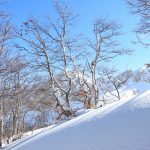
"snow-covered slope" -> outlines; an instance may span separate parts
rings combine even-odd
[[[5,149],[8,150],[42,150],[40,149],[47,150],[82,150],[150,150],[150,90],[147,91],[135,96],[131,98],[126,98],[104,107],[92,110],[78,117],[60,125],[46,131],[31,138],[27,140],[22,140],[16,144],[15,143],[7,146]]]
[[[149,68],[145,66],[137,70],[132,73],[132,76],[127,83],[126,87],[122,90],[130,89],[135,90],[136,93],[143,92],[149,89],[150,89],[150,68]]]

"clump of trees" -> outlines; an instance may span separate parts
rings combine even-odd
[[[99,76],[100,78],[99,69],[103,64],[110,61],[118,56],[130,54],[132,51],[121,46],[119,40],[119,36],[121,36],[121,26],[114,21],[101,18],[97,19],[93,24],[93,32],[94,38],[87,37],[82,44],[80,35],[76,35],[75,32],[74,21],[77,16],[66,4],[62,4],[57,1],[55,2],[56,18],[52,18],[48,17],[41,20],[35,17],[30,17],[19,27],[15,28],[10,21],[10,17],[6,12],[0,11],[0,91],[0,146],[2,146],[2,139],[7,139],[7,142],[20,138],[23,133],[28,131],[47,126],[62,119],[64,119],[75,116],[76,111],[73,107],[73,103],[77,101],[83,104],[85,108],[95,108],[100,100],[99,95],[102,90],[111,92],[114,88],[117,92],[116,98],[120,99],[119,89],[128,79],[125,73],[118,76],[114,75],[115,72],[111,69],[103,70],[103,74],[106,78],[103,79],[103,83],[99,84]],[[103,88],[104,85],[109,87]]]

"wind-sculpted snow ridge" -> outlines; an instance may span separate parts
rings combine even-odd
[[[42,150],[40,149],[48,150],[52,149],[53,150],[149,150],[150,144],[150,118],[149,120],[150,112],[150,90],[128,99],[123,99],[114,103],[98,109],[92,110],[78,117],[67,122],[57,126],[33,137],[28,140],[21,141],[21,142],[16,144],[15,146],[11,145],[4,149],[9,150]]]

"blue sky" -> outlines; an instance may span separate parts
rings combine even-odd
[[[63,0],[70,6],[72,10],[76,12],[79,16],[76,22],[77,26],[76,31],[74,32],[79,32],[83,33],[89,37],[92,33],[92,24],[96,18],[101,17],[107,17],[110,19],[118,21],[123,26],[122,30],[124,34],[120,39],[121,42],[125,47],[130,48],[135,50],[134,54],[131,56],[125,56],[114,60],[113,63],[120,70],[131,69],[135,70],[141,67],[146,63],[150,63],[150,52],[149,48],[144,48],[144,47],[140,45],[136,45],[131,42],[136,40],[135,35],[136,34],[132,32],[136,28],[137,18],[129,13],[129,10],[125,2],[125,0]],[[55,13],[53,8],[53,4],[52,0],[7,0],[7,2],[4,7],[12,14],[13,20],[14,23],[19,24],[26,20],[27,17],[31,15],[34,16],[41,16],[39,17],[45,16],[49,13],[53,17]]]

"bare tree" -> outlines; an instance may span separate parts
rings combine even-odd
[[[94,40],[89,40],[88,39],[90,48],[92,49],[94,53],[94,57],[92,62],[90,63],[89,64],[89,68],[91,73],[92,79],[92,86],[94,90],[94,94],[95,106],[99,100],[99,90],[97,86],[96,75],[97,77],[98,71],[97,73],[98,69],[100,63],[109,61],[118,56],[128,54],[132,52],[131,50],[123,48],[121,48],[118,38],[121,34],[120,28],[121,29],[120,25],[113,21],[109,21],[105,19],[100,19],[102,18],[98,19],[94,22],[93,32],[94,34]]]
[[[25,22],[23,26],[24,28],[17,32],[17,36],[25,42],[29,46],[23,47],[17,46],[20,48],[27,51],[29,55],[32,54],[32,58],[34,61],[34,66],[38,70],[44,70],[47,75],[49,79],[49,85],[52,90],[51,91],[57,102],[56,106],[60,108],[63,114],[67,116],[74,114],[72,113],[70,105],[70,96],[73,81],[75,77],[75,64],[76,60],[80,57],[79,46],[77,43],[77,37],[73,38],[71,32],[70,34],[70,29],[76,16],[72,12],[67,5],[62,5],[56,1],[55,6],[58,17],[55,22],[48,18],[45,24],[40,23],[36,18],[32,18]]]
[[[27,65],[20,60],[19,56],[18,56],[12,60],[11,63],[11,67],[14,68],[12,73],[11,74],[12,82],[11,80],[12,86],[12,99],[14,99],[14,104],[12,106],[13,125],[13,129],[12,136],[13,138],[17,138],[15,137],[19,132],[19,121],[21,105],[22,104],[21,97],[22,92],[23,94],[24,87],[26,83],[23,82],[25,82],[24,79],[25,75],[26,77],[26,72],[23,72],[24,69]]]
[[[8,59],[8,44],[12,36],[12,24],[11,26],[9,15],[4,11],[0,11],[0,78],[2,78],[4,74],[8,72],[8,71],[6,67],[6,62]],[[3,104],[2,106],[3,102],[3,95],[0,95],[0,147],[2,146],[2,142],[3,126]],[[2,1],[0,1],[0,4],[2,4]],[[3,93],[1,90],[0,93]]]
[[[9,115],[12,126],[11,127],[12,131],[11,136],[13,139],[14,140],[16,139],[20,131],[20,121],[22,110],[23,104],[25,110],[25,102],[27,95],[26,91],[32,82],[33,79],[32,78],[31,72],[27,65],[27,62],[18,54],[17,56],[10,59],[9,60],[7,63],[7,70],[9,70],[9,72],[3,76],[3,81],[4,79],[7,83],[7,87],[5,91],[5,95],[3,95],[4,102],[4,110],[5,114],[4,118],[6,121]],[[5,122],[4,123],[5,125]]]
[[[132,14],[136,15],[136,16],[140,17],[140,21],[138,25],[138,27],[136,31],[137,38],[139,43],[144,44],[142,45],[148,46],[150,45],[149,41],[145,40],[148,38],[149,38],[150,28],[150,1],[148,0],[127,0],[127,2],[131,10]],[[143,41],[144,40],[146,41]]]
[[[115,97],[116,97],[119,101],[121,97],[120,95],[120,91],[119,91],[123,85],[125,85],[130,77],[129,73],[127,72],[129,71],[126,71],[117,75],[117,70],[115,69],[106,68],[102,68],[101,71],[101,73],[99,72],[101,76],[102,76],[104,77],[100,78],[99,82],[100,82],[99,84],[101,89],[106,96],[107,94],[108,93]]]

